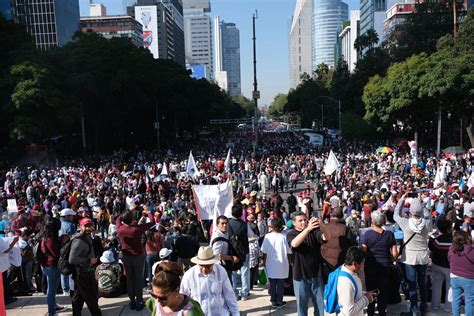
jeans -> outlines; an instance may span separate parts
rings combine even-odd
[[[246,254],[245,261],[244,265],[240,268],[241,278],[242,287],[240,291],[240,293],[237,289],[237,271],[233,271],[232,274],[232,283],[234,291],[238,297],[239,294],[241,297],[245,297],[249,295],[250,289],[250,277],[249,258],[249,254]]]
[[[63,292],[63,293],[67,293],[71,291],[71,290],[74,291],[74,282],[72,278],[72,275],[67,275],[61,274],[61,285]]]
[[[58,267],[42,267],[43,273],[46,277],[47,281],[47,297],[48,311],[48,315],[52,316],[56,314],[55,308],[56,306],[56,292],[58,288],[60,280],[60,273]]]
[[[411,305],[410,309],[413,313],[413,311],[418,311],[418,302],[417,283],[419,288],[421,302],[420,309],[422,311],[426,311],[427,305],[427,282],[426,277],[427,265],[413,265],[405,264],[405,271],[407,280],[409,287],[409,292]]]
[[[159,255],[160,254],[154,253],[150,254],[147,254],[146,257],[146,264],[148,280],[150,284],[151,284],[154,274],[153,270],[152,272],[152,267],[154,263],[160,260]]]
[[[297,301],[297,312],[298,316],[308,316],[308,302],[311,297],[314,307],[314,316],[324,316],[323,301],[323,285],[319,277],[314,277],[309,279],[293,280],[294,290]]]
[[[123,261],[126,273],[127,285],[127,290],[129,298],[131,302],[138,302],[143,303],[143,290],[144,284],[143,280],[145,260],[145,255],[143,254],[136,256],[130,256],[123,254]]]
[[[448,300],[448,294],[450,286],[450,272],[449,268],[444,268],[435,264],[431,264],[432,272],[432,276],[433,280],[432,285],[431,308],[439,308],[441,298],[443,281],[445,281],[445,299],[444,310],[451,310],[451,306]]]
[[[104,225],[106,226],[102,226],[100,227],[101,239],[103,240],[109,237],[108,235],[108,231],[109,225]]]
[[[474,279],[470,279],[461,277],[455,277],[451,279],[451,285],[453,297],[452,308],[452,312],[453,316],[457,316],[461,315],[461,309],[462,293],[464,293],[465,299],[465,316],[474,316]]]
[[[282,304],[284,293],[284,279],[277,279],[269,278],[270,288],[271,303],[274,305]]]

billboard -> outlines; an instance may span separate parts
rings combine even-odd
[[[199,79],[206,78],[206,66],[204,65],[190,65],[192,66],[187,66],[187,69],[191,71],[191,77],[195,79]]]
[[[135,18],[138,22],[142,24],[143,28],[143,43],[144,47],[150,50],[155,58],[159,58],[158,47],[158,31],[157,10],[157,6],[135,6]]]

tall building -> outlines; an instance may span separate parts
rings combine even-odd
[[[313,23],[313,36],[314,40],[313,45],[313,72],[316,68],[318,64],[325,63],[331,68],[335,66],[335,51],[334,51],[338,36],[338,29],[342,21],[348,20],[348,5],[340,0],[314,0]]]
[[[211,12],[211,8],[209,0],[184,0],[183,3],[184,25],[185,47],[185,60],[187,67],[204,66],[205,76],[208,80],[214,80],[213,67],[212,36],[212,25],[210,16],[207,13]]]
[[[97,4],[91,3],[89,6],[89,16],[105,16],[107,15],[106,11],[106,7],[102,4]]]
[[[296,88],[301,81],[301,75],[305,73],[312,75],[312,26],[313,4],[313,0],[297,0],[294,14],[291,21],[291,25],[289,34],[290,82],[292,88]]]
[[[142,25],[131,16],[119,15],[117,16],[101,16],[81,17],[81,29],[83,32],[92,31],[102,35],[103,37],[108,39],[116,37],[129,38],[132,43],[138,47],[143,47],[143,36]]]
[[[223,56],[222,49],[222,41],[221,24],[219,16],[215,16],[214,19],[215,52],[215,70],[214,74],[215,76],[215,80],[219,87],[223,90],[228,91],[228,87],[227,72],[223,69],[222,54]]]
[[[354,47],[355,40],[358,36],[359,25],[360,11],[350,11],[350,20],[343,23],[344,28],[343,26],[342,30],[338,36],[340,45],[340,57],[347,63],[349,71],[353,72],[355,69],[358,57],[357,51]]]
[[[184,34],[183,9],[179,0],[137,0],[135,6],[131,7],[127,7],[127,11],[128,15],[132,16],[143,25],[143,40],[144,46],[150,50],[155,58],[165,59],[169,59],[174,61],[185,68]]]
[[[369,29],[374,29],[378,35],[379,39],[378,45],[382,42],[384,35],[384,22],[386,19],[386,13],[387,9],[393,6],[398,0],[360,0],[360,35],[364,35]]]
[[[383,23],[383,38],[386,39],[391,33],[391,32],[399,26],[402,25],[406,22],[407,16],[415,12],[415,2],[405,2],[403,3],[396,3],[386,11],[386,18]]]
[[[216,62],[215,73],[216,81],[222,89],[227,90],[228,94],[232,96],[236,96],[241,94],[241,83],[240,60],[240,35],[239,30],[234,23],[228,23],[219,20],[219,17],[215,17],[214,23],[215,31]]]
[[[58,46],[62,46],[71,40],[75,32],[79,30],[80,21],[79,6],[79,0],[11,0],[11,12],[14,20],[18,23],[24,25],[26,30],[32,37],[38,49],[43,50]]]

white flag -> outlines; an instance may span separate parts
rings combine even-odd
[[[169,177],[167,167],[165,161],[163,164],[162,170],[159,177],[161,180],[164,179],[168,178]]]
[[[333,152],[332,150],[331,150],[328,158],[324,167],[324,172],[326,175],[330,175],[340,167],[340,164]]]
[[[230,172],[231,166],[231,149],[229,148],[227,156],[224,163],[224,167],[226,172]]]
[[[473,187],[474,187],[474,171],[472,171],[470,176],[467,182],[467,186],[469,190]]]
[[[196,166],[191,150],[189,156],[186,169],[186,173],[191,177],[192,177],[196,174],[197,170],[197,166]]]
[[[435,177],[434,183],[434,187],[436,187],[441,184],[443,184],[445,179],[446,179],[446,163],[443,159],[441,162],[441,166],[437,168],[437,171]]]

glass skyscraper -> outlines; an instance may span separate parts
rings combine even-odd
[[[223,20],[220,25],[221,34],[222,60],[222,70],[227,72],[227,90],[230,96],[236,96],[241,94],[241,80],[240,57],[240,34],[239,30],[234,23],[225,23]]]
[[[25,26],[27,32],[31,35],[34,40],[36,47],[41,50],[45,50],[59,45],[60,46],[65,44],[72,39],[75,32],[80,30],[80,21],[79,4],[78,0],[15,0],[11,1],[13,16],[16,22]]]
[[[348,20],[348,5],[340,0],[314,0],[313,23],[313,34],[314,38],[313,43],[313,71],[317,69],[317,65],[323,63],[327,64],[331,68],[335,66],[335,47],[338,36],[338,28],[342,21]]]

